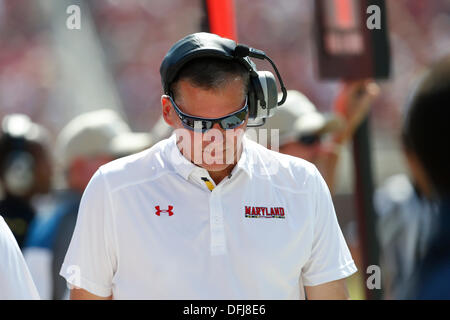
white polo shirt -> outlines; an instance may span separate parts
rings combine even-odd
[[[3,217],[0,216],[0,300],[36,300],[40,299],[39,295],[32,278],[26,263],[16,240],[13,234],[6,223]]]
[[[328,188],[315,166],[303,160],[271,151],[244,137],[242,155],[231,175],[215,186],[207,171],[194,165],[182,156],[176,145],[175,134],[143,152],[116,160],[101,167],[92,178],[83,196],[73,237],[60,273],[70,283],[99,296],[112,296],[116,299],[304,299],[303,285],[313,286],[347,277],[357,271],[339,227]]]

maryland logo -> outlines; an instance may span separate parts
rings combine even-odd
[[[245,217],[248,218],[275,218],[284,219],[285,217],[285,212],[283,207],[261,207],[245,206]]]

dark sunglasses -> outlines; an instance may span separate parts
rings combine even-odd
[[[244,107],[237,111],[229,115],[219,118],[203,118],[191,116],[186,114],[181,111],[174,101],[171,96],[168,96],[172,104],[184,127],[190,130],[198,130],[200,129],[203,133],[212,128],[215,123],[219,123],[220,127],[225,130],[233,129],[241,125],[245,122],[246,117],[248,113],[248,109],[247,96],[246,98]]]
[[[310,146],[321,142],[321,136],[317,134],[309,134],[311,135],[306,135],[300,136],[298,140],[299,142],[299,143]]]

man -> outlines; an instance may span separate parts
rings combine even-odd
[[[49,136],[47,130],[41,126],[32,122],[28,116],[21,114],[12,114],[6,116],[3,120],[0,135],[0,183],[2,187],[4,195],[3,199],[0,199],[0,212],[13,233],[17,241],[20,248],[22,248],[29,229],[29,225],[35,214],[35,209],[32,204],[32,200],[38,195],[48,193],[50,189],[51,183],[52,169],[49,151]]]
[[[26,264],[16,240],[2,217],[0,215],[0,296],[0,300],[39,299],[39,295],[34,284]]]
[[[414,275],[411,287],[407,296],[413,299],[450,299],[450,235],[449,231],[450,223],[450,168],[449,164],[450,152],[448,146],[449,137],[448,122],[450,115],[450,55],[433,66],[421,82],[415,93],[409,108],[403,128],[402,134],[406,157],[413,176],[423,195],[432,200],[439,208],[431,238],[424,258],[420,262]]]
[[[70,242],[77,217],[78,209],[82,194],[91,177],[100,166],[119,157],[131,154],[147,148],[152,144],[151,136],[146,133],[134,133],[117,113],[108,109],[101,109],[81,114],[71,120],[61,131],[57,139],[56,154],[57,159],[63,170],[65,175],[66,188],[55,193],[53,200],[53,209],[48,212],[41,212],[40,216],[33,221],[24,251],[24,255],[42,298],[47,299],[64,299],[67,289],[64,279],[59,276],[59,270]]]
[[[114,161],[100,168],[90,182],[83,196],[73,237],[60,273],[72,286],[71,299],[304,299],[306,293],[307,299],[348,299],[344,278],[354,273],[356,269],[337,222],[329,191],[316,168],[306,161],[271,151],[245,138],[244,132],[249,116],[249,70],[233,54],[236,43],[208,33],[188,35],[175,44],[165,57],[160,70],[165,93],[161,98],[164,120],[176,130],[172,136],[141,153]]]

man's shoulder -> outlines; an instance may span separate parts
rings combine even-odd
[[[16,246],[18,251],[18,246],[16,241],[12,232],[2,215],[0,215],[0,254],[3,254],[7,256],[10,251]],[[4,256],[0,257],[0,258],[4,258],[2,257]]]
[[[316,174],[317,170],[314,164],[303,159],[286,154],[281,153],[267,148],[251,140],[247,141],[249,148],[253,154],[257,156],[259,164],[267,163],[269,164],[274,163],[278,163],[282,169],[287,170],[305,171],[309,174]]]
[[[311,182],[316,176],[320,174],[315,165],[303,159],[271,150],[253,141],[248,140],[247,145],[251,155],[250,163],[254,174],[260,177],[266,177],[270,179],[272,183],[283,186],[291,186],[297,190],[298,190]]]
[[[116,188],[122,185],[137,183],[139,181],[155,179],[162,175],[173,171],[166,160],[164,154],[168,146],[169,139],[165,139],[160,141],[151,147],[141,152],[120,158],[110,162],[100,167],[99,171],[103,177],[107,180],[111,188]]]

